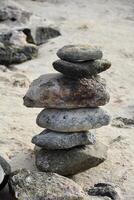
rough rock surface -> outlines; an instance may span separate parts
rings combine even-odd
[[[28,44],[23,46],[19,45],[21,46],[11,45],[5,45],[1,43],[0,44],[0,64],[6,65],[7,66],[13,64],[18,64],[34,58],[37,57],[38,53],[38,50],[36,46],[31,44]]]
[[[10,166],[3,157],[0,156],[0,191],[4,188],[8,181],[9,175],[11,171],[11,167]]]
[[[94,196],[99,196],[106,197],[104,196],[108,197],[113,200],[121,200],[120,195],[119,195],[117,190],[116,187],[113,186],[113,185],[105,183],[97,183],[99,184],[95,184],[94,187],[93,187],[88,190],[88,194]]]
[[[13,40],[14,43],[17,42],[17,44],[21,44],[22,42],[23,46],[25,42],[30,43],[38,45],[40,45],[46,42],[47,42],[47,40],[52,38],[57,37],[61,35],[59,30],[50,26],[41,26],[33,25],[33,27],[27,27],[27,26],[24,28],[16,28],[16,30],[8,31],[10,30],[2,30],[0,34],[0,42],[4,43],[5,44],[11,44]]]
[[[103,108],[83,108],[79,109],[73,109],[67,110],[61,109],[63,110],[55,109],[45,109],[42,111],[40,113],[37,117],[37,119],[36,121],[38,126],[45,128],[55,131],[64,132],[75,132],[86,131],[90,129],[93,129],[100,128],[100,127],[108,125],[110,121],[110,116],[107,111],[102,109]]]
[[[108,69],[111,65],[111,63],[107,60],[102,59],[102,60],[89,61],[78,63],[73,63],[61,60],[56,60],[58,61],[53,62],[54,69],[62,73],[67,76],[74,78],[90,77],[97,74],[102,72]]]
[[[10,179],[10,183],[13,190],[15,194],[16,199],[19,200],[69,200],[84,200],[85,195],[83,191],[79,185],[78,185],[73,181],[67,178],[54,173],[53,173],[31,172],[25,169],[24,169],[14,172]]]
[[[15,31],[2,31],[0,34],[0,42],[6,45],[12,45],[10,44],[15,45],[21,46],[22,44],[22,46],[27,45],[26,36],[22,31],[18,31],[14,30]]]
[[[95,167],[101,163],[104,162],[107,156],[107,146],[103,145],[105,144],[99,143],[98,142],[94,145],[89,145],[82,147],[73,148],[68,150],[56,150],[58,151],[39,149],[41,148],[37,147],[35,148],[36,160],[36,164],[37,168],[41,171],[50,172],[55,172],[59,174],[67,176],[69,175],[73,175],[86,170],[90,168]]]
[[[69,108],[90,107],[95,107],[102,106],[109,102],[110,97],[109,96],[108,92],[106,90],[106,85],[104,79],[103,79],[98,76],[91,79],[87,79],[85,78],[76,80],[65,78],[62,74],[56,73],[54,74],[46,74],[41,76],[37,79],[32,82],[29,89],[24,98],[24,105],[28,107],[36,107],[57,108]]]
[[[26,22],[30,19],[31,13],[27,11],[26,11],[19,6],[18,4],[13,1],[9,0],[10,1],[3,0],[5,1],[1,0],[0,3],[0,21],[2,21],[9,20],[14,22],[16,21],[21,23],[25,23]]]
[[[0,156],[0,164],[2,167],[5,173],[5,174],[9,175],[11,171],[11,167],[10,166],[4,158]]]
[[[4,188],[1,186],[1,185],[4,179],[5,174],[3,169],[0,164],[0,190]]]
[[[59,30],[50,26],[39,26],[32,28],[28,28],[22,29],[25,34],[26,36],[27,34],[27,42],[37,44],[35,45],[40,45],[46,42],[47,42],[48,39],[54,38],[60,36],[61,34]]]
[[[96,139],[94,134],[90,132],[84,132],[72,133],[68,133],[54,132],[50,130],[46,129],[40,134],[33,137],[32,142],[34,144],[45,149],[52,149],[50,150],[59,149],[68,149],[77,146],[88,145],[95,144]]]
[[[91,60],[101,59],[103,55],[102,51],[97,47],[93,47],[89,45],[67,45],[69,46],[64,46],[64,47],[58,50],[57,55],[60,59],[68,61],[75,62]]]

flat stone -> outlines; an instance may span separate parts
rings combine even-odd
[[[94,75],[94,76],[108,69],[111,65],[111,63],[109,61],[105,60],[101,59],[103,60],[88,61],[79,63],[73,63],[61,60],[56,60],[58,61],[53,62],[54,69],[58,71],[59,72],[63,73],[65,75],[76,79],[77,78],[90,77]]]
[[[37,57],[38,53],[38,50],[36,46],[31,44],[23,45],[25,46],[19,45],[21,46],[13,45],[7,45],[0,43],[0,64],[8,66],[9,65],[13,64],[17,64],[22,63],[28,60],[30,60],[36,57]]]
[[[4,188],[8,181],[9,175],[11,172],[11,167],[10,166],[3,157],[0,156],[0,191]]]
[[[54,132],[50,130],[47,129],[43,131],[42,130],[41,134],[34,136],[32,140],[32,143],[40,147],[43,147],[44,149],[48,149],[52,150],[57,149],[68,149],[77,146],[88,145],[95,144],[96,141],[95,136],[93,133],[89,132],[84,132],[68,133]]]
[[[54,173],[47,173],[30,171],[25,169],[21,169],[13,173],[12,177],[10,179],[10,183],[13,191],[14,191],[16,199],[19,200],[69,200],[84,200],[85,194],[81,187],[76,183],[70,179],[59,175]]]
[[[47,150],[41,149],[39,148],[35,149],[36,159],[36,164],[37,168],[41,171],[48,172],[54,172],[65,176],[72,175],[79,173],[91,168],[95,167],[101,163],[104,162],[107,156],[107,146],[103,145],[105,144],[99,143],[98,142],[94,145],[89,145],[82,147],[76,147],[69,150],[57,150],[55,151],[51,150]]]
[[[40,113],[37,117],[37,119],[36,121],[38,126],[45,128],[55,131],[64,132],[75,132],[86,131],[90,129],[93,129],[100,128],[100,127],[108,125],[110,121],[110,116],[107,111],[106,111],[101,108],[83,108],[79,109],[72,109],[68,110],[60,109],[62,110],[56,109],[45,109],[42,111]]]
[[[106,90],[106,84],[104,80],[98,76],[91,79],[86,79],[86,78],[74,80],[75,79],[70,79],[66,77],[59,73],[54,73],[56,74],[46,74],[41,76],[37,79],[32,82],[29,89],[24,98],[24,105],[28,107],[36,107],[57,108],[68,108],[66,109],[72,108],[91,107],[95,107],[102,106],[109,102],[110,97],[108,92]]]
[[[68,45],[58,50],[57,55],[60,59],[72,62],[76,62],[87,61],[92,60],[101,59],[103,55],[102,51],[97,47],[89,45]]]

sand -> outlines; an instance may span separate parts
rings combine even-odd
[[[134,59],[134,0],[79,0],[58,0],[39,2],[27,0],[18,0],[18,2],[37,15],[53,21],[60,29],[62,36],[57,38],[52,39],[40,47],[38,58],[16,66],[17,70],[15,71],[0,72],[0,154],[6,158],[12,166],[12,170],[25,167],[32,170],[35,169],[33,149],[34,147],[31,143],[31,139],[33,135],[40,133],[42,129],[37,126],[35,122],[37,114],[42,110],[37,108],[27,108],[23,106],[23,98],[31,81],[42,74],[54,72],[51,64],[56,58],[56,51],[64,45],[71,44],[91,44],[100,46],[103,49],[104,57],[112,62],[112,67],[107,71],[102,73],[102,77],[106,78],[108,87],[111,97],[110,103],[105,106],[111,113],[112,117],[121,116],[126,117],[130,119],[134,117],[134,69],[133,65]],[[129,125],[125,127],[120,128],[109,125],[108,127],[104,127],[97,130],[97,138],[109,146],[108,159],[104,163],[97,167],[75,176],[72,178],[79,184],[86,189],[98,182],[103,182],[112,183],[119,188],[124,199],[134,200],[134,127]],[[16,86],[16,79],[22,84]]]

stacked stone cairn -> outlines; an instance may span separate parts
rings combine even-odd
[[[24,97],[24,105],[28,107],[39,107],[44,108],[37,117],[37,125],[46,129],[39,134],[33,137],[32,141],[35,145],[36,166],[40,171],[49,172],[54,172],[66,176],[73,175],[94,167],[105,161],[107,154],[107,146],[95,140],[95,129],[108,125],[110,121],[110,116],[107,111],[99,107],[104,105],[109,102],[110,97],[106,89],[106,85],[105,80],[98,75],[100,73],[108,69],[112,65],[109,61],[102,59],[103,53],[98,47],[92,47],[88,45],[68,45],[58,50],[57,55],[60,59],[54,62],[53,65],[54,69],[61,73],[48,74],[42,75],[38,79],[34,80],[30,86],[28,91]]]

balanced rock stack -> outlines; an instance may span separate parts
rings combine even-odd
[[[42,107],[45,109],[37,116],[37,123],[40,127],[47,128],[39,134],[33,137],[32,141],[36,146],[35,150],[36,158],[36,166],[40,171],[53,172],[66,176],[75,174],[96,166],[103,162],[107,156],[107,146],[96,141],[94,133],[90,129],[96,129],[108,125],[110,121],[110,117],[107,111],[98,107],[104,105],[109,102],[110,97],[106,89],[106,85],[105,80],[101,78],[97,74],[108,69],[112,65],[109,61],[101,59],[103,55],[101,50],[99,48],[86,45],[72,45],[68,46],[65,46],[58,51],[57,54],[60,59],[53,63],[54,69],[62,73],[49,74],[41,75],[38,79],[34,80],[24,98],[24,105],[28,107]]]

